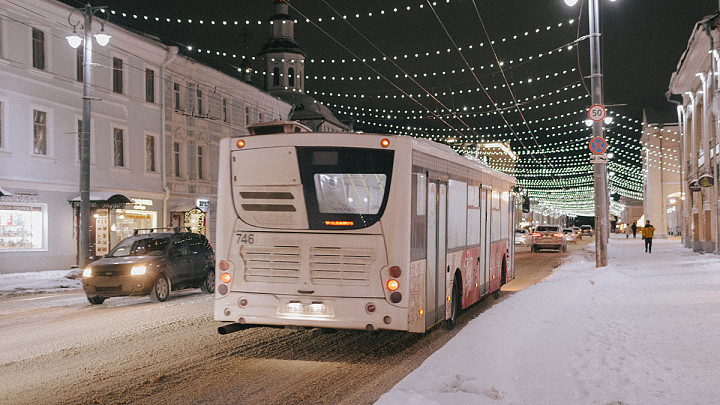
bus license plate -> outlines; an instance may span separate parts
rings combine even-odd
[[[287,312],[293,314],[316,315],[327,315],[327,307],[322,303],[312,303],[308,304],[304,303],[291,303],[293,302],[287,304]]]

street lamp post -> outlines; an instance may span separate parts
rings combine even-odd
[[[90,184],[90,128],[91,108],[92,38],[92,21],[94,13],[106,7],[93,7],[88,3],[85,7],[73,10],[68,17],[68,22],[73,28],[73,34],[66,37],[71,47],[76,48],[82,43],[83,47],[83,106],[82,125],[80,139],[80,160],[81,164],[80,183],[80,210],[78,244],[78,258],[80,266],[84,266],[88,263],[90,212],[89,204]],[[81,28],[84,32],[84,39],[79,37],[75,31],[80,22],[73,23],[71,19],[76,11],[82,13],[83,19]],[[100,33],[95,35],[96,41],[102,46],[106,46],[110,38],[104,31],[104,22]]]
[[[593,161],[594,173],[595,228],[596,246],[596,267],[607,267],[607,245],[609,234],[609,192],[606,160],[597,159]],[[600,49],[599,8],[598,0],[589,0],[589,28],[591,79],[591,95],[592,105],[603,105],[601,56]],[[601,120],[593,122],[593,138],[605,138]],[[565,0],[567,5],[572,6],[576,4],[578,0]]]

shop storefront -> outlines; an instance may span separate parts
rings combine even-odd
[[[128,197],[121,194],[104,195],[96,194],[90,196],[89,255],[88,260],[97,260],[108,254],[111,249],[121,240],[134,234],[137,229],[157,228],[158,215],[155,202],[151,199]],[[79,196],[71,201],[74,210],[76,235],[79,235]]]
[[[47,250],[47,204],[39,203],[37,195],[28,195],[18,194],[14,195],[0,195],[0,252],[14,252],[43,251]]]
[[[67,205],[68,196],[67,192],[5,187],[0,196],[0,273],[68,269],[75,264],[75,244],[73,243],[72,212]]]
[[[212,234],[213,216],[213,208],[215,204],[206,199],[197,199],[194,206],[189,206],[184,207],[178,206],[170,211],[170,227],[182,227],[188,229],[192,232],[204,235],[213,243],[214,241],[214,234]]]

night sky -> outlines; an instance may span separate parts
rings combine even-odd
[[[589,90],[589,48],[587,39],[568,49],[577,38],[588,34],[587,0],[570,8],[561,0],[530,1],[526,0],[439,0],[430,3],[420,0],[292,0],[290,14],[296,21],[295,38],[306,54],[306,92],[333,109],[342,120],[352,120],[354,129],[366,132],[401,133],[442,141],[451,138],[464,143],[508,141],[521,156],[514,169],[502,168],[516,175],[522,188],[534,199],[569,212],[592,214],[592,173],[587,145],[592,133],[583,123],[590,103]],[[608,168],[613,172],[609,191],[636,198],[642,198],[639,145],[642,109],[674,110],[663,96],[696,22],[718,10],[718,0],[600,0],[605,104],[616,119],[606,135],[615,157]],[[271,0],[154,1],[106,0],[102,3],[115,12],[109,21],[156,35],[167,44],[182,46],[185,54],[230,73],[239,67],[246,42],[249,56],[254,58],[271,35],[268,20],[274,11]],[[522,115],[510,103],[513,98],[521,104]],[[504,78],[498,68],[497,60],[503,62]],[[511,84],[512,94],[503,86],[506,80]],[[64,1],[79,8],[82,2]],[[258,59],[252,61],[257,72],[260,67]]]

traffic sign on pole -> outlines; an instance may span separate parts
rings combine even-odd
[[[596,137],[591,139],[589,146],[591,152],[596,155],[603,154],[606,152],[607,148],[607,143],[605,139],[601,137]]]
[[[592,106],[591,106],[589,110],[588,111],[588,115],[591,120],[596,121],[600,121],[604,119],[606,115],[606,111],[605,108],[601,105],[597,104]]]
[[[591,163],[607,163],[608,161],[608,156],[604,154],[599,154],[601,155],[595,155],[591,156],[591,160],[590,158]]]

